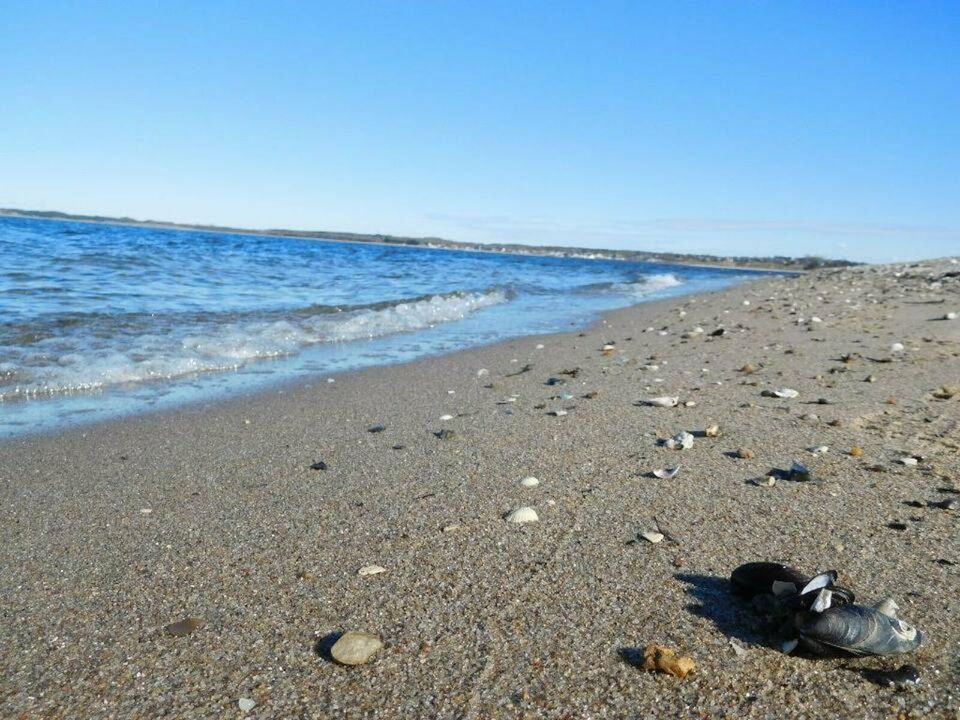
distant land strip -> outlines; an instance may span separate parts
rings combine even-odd
[[[282,229],[257,230],[224,226],[189,224],[118,217],[72,214],[56,211],[43,211],[0,208],[0,216],[24,218],[146,227],[248,235],[290,237],[294,238],[422,247],[452,250],[527,255],[685,264],[738,268],[798,271],[804,271],[827,267],[846,267],[862,264],[840,259],[829,259],[816,256],[793,257],[781,256],[756,257],[691,254],[551,246],[532,246],[515,244],[462,242],[433,237],[409,237],[381,234],[369,234],[333,231],[305,231]]]

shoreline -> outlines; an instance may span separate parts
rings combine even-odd
[[[24,716],[235,715],[240,698],[255,701],[250,717],[603,717],[737,714],[744,717],[831,717],[946,716],[957,711],[960,564],[960,544],[957,513],[924,504],[956,496],[960,475],[960,395],[940,400],[930,393],[960,381],[960,323],[935,320],[960,302],[960,282],[945,261],[913,264],[905,276],[879,265],[753,280],[724,290],[653,301],[606,313],[583,331],[520,338],[395,365],[349,371],[332,383],[295,381],[283,389],[0,443],[0,594],[7,640],[0,652],[0,715]],[[783,654],[747,606],[730,600],[725,578],[742,561],[782,559],[808,573],[834,567],[865,603],[894,595],[904,619],[925,632],[924,645],[912,656],[858,660],[818,660]],[[368,666],[341,668],[316,651],[325,637],[348,630],[374,631],[387,645]],[[696,671],[683,681],[640,671],[629,658],[653,641],[695,658]],[[918,666],[924,681],[913,693],[897,693],[864,680],[860,670],[897,667],[906,661]],[[809,465],[817,481],[751,484],[795,459]],[[667,451],[656,440],[719,424],[720,438],[697,437],[692,450]],[[535,507],[541,521],[525,527],[506,523],[502,515],[523,504]],[[201,628],[187,637],[171,637],[162,628],[185,617],[202,618]],[[636,401],[676,394],[692,407],[641,408]],[[676,541],[630,542],[659,524]],[[675,480],[646,477],[650,470],[680,463]],[[797,399],[767,398],[763,389],[798,389]],[[907,451],[923,457],[914,468],[898,462]],[[364,577],[357,570],[374,563],[387,570]],[[752,459],[729,457],[741,446],[753,450]],[[517,485],[529,475],[541,480],[535,489]]]

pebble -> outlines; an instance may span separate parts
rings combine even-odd
[[[443,414],[445,415],[441,415],[439,419],[442,421],[448,421],[454,419],[454,416],[453,416],[449,414]]]
[[[863,455],[862,449],[858,446],[853,446],[849,451],[849,455],[855,457],[859,457]]]
[[[331,655],[338,663],[346,665],[359,665],[367,662],[384,646],[379,637],[366,632],[350,631],[342,635],[331,648]]]
[[[662,533],[654,531],[646,531],[641,533],[641,537],[649,542],[654,544],[662,542],[665,536]]]
[[[945,314],[943,319],[951,321],[957,319],[958,317],[958,313],[952,311]]]
[[[736,452],[737,457],[741,459],[751,459],[755,457],[755,453],[749,448],[741,447]]]
[[[447,429],[443,429],[436,433],[435,434],[438,439],[443,440],[449,440],[455,437],[456,433],[452,430]]]
[[[318,461],[310,465],[310,469],[320,471],[327,470],[328,468],[327,464],[323,461]]]
[[[901,463],[906,466],[915,466],[918,464],[918,460],[913,457],[905,457],[900,459]]]
[[[567,411],[562,409],[558,409],[551,412],[552,415],[558,417],[566,416],[568,413]]]
[[[704,434],[707,437],[719,437],[720,433],[720,429],[719,425],[714,424],[709,426],[705,429]]]
[[[169,624],[165,627],[165,631],[170,635],[175,636],[183,636],[191,634],[201,626],[203,621],[199,618],[193,617],[189,617],[180,621]]]
[[[521,486],[527,488],[531,488],[535,487],[539,485],[539,481],[536,477],[527,477],[521,480],[520,483]]]
[[[536,522],[540,521],[538,515],[532,507],[526,506],[515,509],[506,516],[506,520],[512,523],[523,524]]]
[[[238,703],[239,709],[245,712],[249,712],[251,710],[256,706],[256,702],[249,698],[239,698]]]

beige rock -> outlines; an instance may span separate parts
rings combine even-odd
[[[357,631],[350,631],[343,634],[336,642],[331,649],[331,655],[336,662],[345,665],[359,665],[367,662],[383,647],[383,643],[379,637],[369,633]]]

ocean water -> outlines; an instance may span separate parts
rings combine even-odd
[[[569,330],[586,325],[603,311],[661,297],[720,288],[753,276],[751,272],[646,263],[513,255],[0,217],[0,438],[258,389],[297,377],[327,378],[330,374],[372,365],[394,363],[528,334]]]

